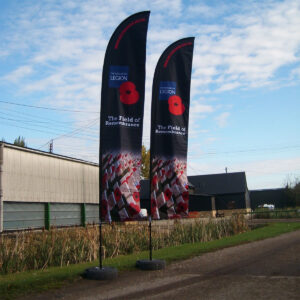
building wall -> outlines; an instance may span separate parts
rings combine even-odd
[[[211,196],[193,195],[189,195],[189,211],[212,211],[212,203]]]
[[[79,203],[98,203],[99,199],[98,178],[99,171],[98,166],[82,162],[53,155],[49,155],[35,151],[25,150],[16,147],[4,146],[3,153],[2,181],[3,191],[3,201],[24,202]]]
[[[246,209],[246,201],[244,192],[239,194],[217,195],[215,196],[215,200],[216,210],[225,210],[242,209]]]
[[[254,190],[250,191],[251,201],[251,208],[254,209],[258,207],[260,205],[267,204],[271,204],[275,205],[276,208],[281,208],[285,207],[288,199],[286,191],[283,187],[278,189],[274,189]]]
[[[46,203],[24,202],[3,202],[3,208],[4,212],[3,229],[4,231],[28,229],[46,228],[52,226],[56,227],[67,226],[83,226],[89,224],[99,224],[99,204],[84,204],[78,203],[74,204],[70,203],[54,203],[50,204]]]

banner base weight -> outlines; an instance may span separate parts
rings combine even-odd
[[[138,260],[136,263],[136,267],[142,270],[161,270],[165,268],[166,264],[165,260],[160,260],[156,259],[152,260],[145,259],[143,260]]]
[[[102,267],[104,268],[96,267],[91,267],[93,268],[86,269],[82,275],[85,279],[98,280],[111,280],[116,278],[118,273],[118,272],[116,268],[108,267]]]

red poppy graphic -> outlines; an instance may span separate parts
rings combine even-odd
[[[105,173],[102,178],[102,185],[105,185],[107,180],[107,173]]]
[[[120,202],[119,201],[121,198],[121,192],[119,187],[118,187],[114,190],[114,194],[116,202]]]
[[[134,192],[133,195],[133,197],[136,202],[140,202],[140,196],[139,192]]]
[[[157,185],[158,179],[156,174],[152,179],[152,186],[155,187]]]
[[[182,197],[185,202],[187,202],[189,199],[189,195],[188,191],[186,191],[182,193]]]
[[[128,211],[131,215],[135,215],[139,213],[140,212],[140,208],[139,205],[138,205],[131,203],[130,204],[128,207]]]
[[[168,100],[169,108],[170,113],[174,115],[182,115],[184,113],[185,109],[185,107],[183,103],[182,104],[182,100],[179,96],[173,95],[174,96],[170,96]]]
[[[121,164],[117,167],[116,172],[118,174],[121,172],[122,166]]]
[[[172,191],[168,188],[164,191],[165,200],[168,201],[171,199],[172,195]]]
[[[185,212],[188,208],[188,207],[187,203],[183,202],[181,202],[177,205],[176,210],[177,213]]]
[[[120,95],[120,101],[125,104],[127,105],[131,105],[136,103],[139,99],[139,94],[134,83],[129,81],[122,83],[119,89]]]
[[[170,170],[167,172],[167,176],[168,178],[172,176],[173,174],[172,170]]]
[[[154,215],[156,212],[157,204],[155,199],[153,197],[151,200],[151,215]]]
[[[101,203],[101,214],[102,218],[105,218],[108,212],[108,207],[107,202],[106,200],[102,200]]]

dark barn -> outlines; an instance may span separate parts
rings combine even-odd
[[[215,202],[215,210],[219,211],[228,210],[245,210],[250,209],[250,196],[247,184],[245,172],[237,172],[235,173],[224,173],[218,174],[204,175],[188,176],[188,180],[193,184],[194,188],[194,197],[191,198],[190,210],[192,210],[193,206],[192,202],[203,202],[203,195],[209,195],[214,198]],[[212,204],[212,210],[213,208],[213,202]]]
[[[250,196],[247,184],[245,172],[238,172],[236,173],[227,173],[207,175],[188,176],[189,184],[189,211],[207,212],[207,216],[215,216],[217,212],[226,214],[227,212],[231,214],[233,210],[247,211],[250,210]],[[146,208],[149,213],[150,201],[149,197],[150,193],[150,189],[149,180],[141,180],[141,192],[140,196],[141,200],[141,208]]]
[[[275,189],[250,190],[251,202],[251,209],[255,209],[259,206],[265,204],[272,204],[277,208],[282,208],[287,206],[288,198],[287,192],[285,188],[279,188]]]

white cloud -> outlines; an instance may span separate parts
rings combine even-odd
[[[215,137],[209,137],[204,140],[208,143],[212,143],[216,141],[218,139]]]
[[[210,113],[214,111],[214,109],[211,105],[207,105],[196,103],[192,105],[192,109],[191,113],[195,114],[204,113]]]
[[[172,0],[171,2],[163,0],[156,0],[152,1],[152,7],[153,9],[158,8],[158,9],[160,12],[162,11],[167,14],[169,15],[169,14],[175,17],[180,17],[181,15],[182,9],[182,5],[181,0]]]
[[[225,27],[216,27],[216,31],[209,34],[203,34],[203,30],[199,29],[199,35],[196,41],[196,55],[194,61],[194,74],[196,78],[203,80],[199,84],[206,85],[212,82],[218,82],[219,86],[216,91],[223,91],[245,86],[254,86],[270,85],[270,80],[273,80],[274,74],[283,66],[299,61],[300,35],[299,36],[300,20],[300,6],[298,1],[283,1],[285,2],[270,3],[270,5],[257,5],[253,7],[245,13],[240,13],[232,16],[225,21]]]
[[[293,69],[291,73],[291,76],[297,79],[300,79],[300,67]]]
[[[286,180],[289,176],[293,178],[300,178],[300,157],[271,159],[264,159],[249,161],[243,161],[241,160],[235,163],[229,163],[228,161],[224,161],[216,163],[210,163],[203,161],[195,160],[195,154],[189,159],[188,157],[188,175],[215,174],[225,172],[225,166],[228,166],[228,172],[246,172],[247,183],[249,189],[257,189],[276,188],[283,187]],[[199,151],[197,157],[201,159],[201,151]]]
[[[5,80],[4,81],[16,83],[25,77],[31,74],[32,74],[33,70],[34,69],[30,66],[26,65],[20,67],[8,74],[2,77],[1,80]]]
[[[224,112],[222,113],[216,117],[215,116],[216,123],[217,121],[218,126],[222,128],[226,126],[228,122],[228,117],[229,119],[230,113],[228,112]]]
[[[133,2],[135,6],[143,9],[148,6],[153,11],[150,21],[148,36],[147,67],[147,84],[151,86],[152,82],[151,78],[158,58],[162,51],[173,41],[188,35],[196,30],[196,43],[193,64],[192,95],[200,95],[212,91],[211,83],[216,83],[215,92],[227,91],[241,87],[259,87],[265,85],[270,86],[275,72],[282,66],[299,60],[296,54],[299,49],[300,39],[298,32],[300,24],[299,18],[300,10],[298,1],[271,2],[267,5],[244,5],[239,12],[224,19],[224,24],[198,24],[198,20],[185,21],[183,17],[183,4],[180,0],[171,2],[159,0],[142,4],[137,1]],[[91,85],[101,81],[100,71],[108,38],[120,21],[127,16],[128,6],[122,1],[112,1],[106,5],[101,5],[101,2],[91,0],[84,3],[79,3],[71,1],[65,2],[61,8],[51,3],[44,4],[40,3],[29,9],[25,4],[24,10],[15,23],[15,30],[9,38],[8,51],[16,52],[18,48],[27,51],[32,46],[35,50],[26,65],[19,67],[19,77],[23,76],[21,71],[40,68],[46,64],[57,64],[53,70],[56,74],[40,74],[39,78],[27,84],[26,91],[34,91],[51,87],[55,99],[54,77],[60,77],[66,85],[76,84],[83,81]],[[212,16],[212,12],[219,14],[230,11],[231,5],[214,7],[199,3],[185,8],[185,12]],[[160,15],[162,11],[173,16],[171,24],[168,16]],[[76,14],[68,13],[70,9],[77,10]],[[12,80],[12,76],[8,73],[6,80]],[[75,74],[79,77],[77,81],[73,78]],[[68,64],[70,66],[68,72],[65,71]],[[115,18],[108,18],[111,14]]]

